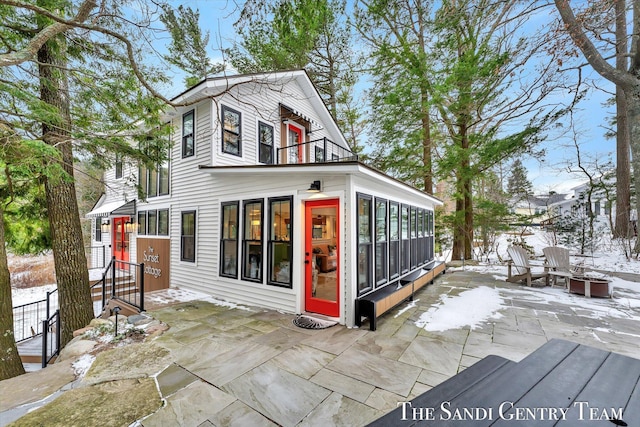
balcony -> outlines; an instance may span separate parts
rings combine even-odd
[[[326,138],[323,138],[277,149],[277,164],[325,163],[332,162],[357,161],[359,157],[350,150],[341,146]]]

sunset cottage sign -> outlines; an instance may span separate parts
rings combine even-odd
[[[170,239],[137,238],[137,259],[144,264],[144,274],[145,292],[169,288],[170,268]]]

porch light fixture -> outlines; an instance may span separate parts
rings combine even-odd
[[[125,232],[127,233],[131,233],[135,230],[136,226],[137,225],[129,220],[126,222],[125,223]]]
[[[104,233],[109,233],[110,231],[110,220],[108,219],[104,220],[103,220],[101,224],[101,232]]]
[[[316,180],[311,183],[309,189],[308,187],[307,192],[312,193],[317,193],[321,191],[321,181],[317,180]]]

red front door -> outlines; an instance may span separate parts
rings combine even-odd
[[[302,129],[298,127],[288,123],[288,139],[289,137],[288,146],[290,147],[291,153],[290,163],[303,163],[303,133]]]
[[[305,205],[305,310],[337,318],[340,314],[340,288],[339,284],[340,270],[340,244],[339,199],[334,199],[327,200],[307,201]]]
[[[128,220],[128,217],[121,217],[119,218],[113,218],[113,236],[112,241],[113,255],[117,260],[129,262],[129,232],[128,234],[125,228],[125,225]]]

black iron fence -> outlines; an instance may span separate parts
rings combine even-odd
[[[141,311],[144,311],[144,263],[138,264],[130,262],[117,260],[113,257],[103,274],[102,278],[92,286],[92,289],[101,288],[101,293],[102,309],[104,309],[108,299],[117,299],[125,302]]]
[[[105,268],[108,258],[108,253],[107,249],[110,248],[110,245],[100,245],[98,246],[93,246],[85,247],[85,252],[87,259],[88,268],[91,269]]]
[[[57,309],[53,315],[42,321],[42,329],[44,332],[42,335],[42,368],[45,368],[52,359],[59,354],[60,350],[61,335],[60,324],[60,311]]]
[[[14,336],[16,342],[20,342],[42,334],[43,331],[42,324],[43,319],[48,319],[53,311],[58,309],[58,293],[57,289],[46,293],[46,297],[41,300],[16,306],[12,308],[13,312],[14,328]]]
[[[339,145],[326,138],[314,140],[277,149],[277,164],[321,163],[347,161],[358,161],[358,156],[349,149]]]
[[[47,293],[44,299],[12,307],[14,322],[14,336],[17,343],[42,335],[42,365],[43,369],[60,351],[60,333],[61,325],[58,298],[58,289]],[[108,298],[123,301],[144,312],[144,263],[139,264],[117,260],[113,257],[104,272],[101,279],[90,287],[93,295],[99,288],[101,304],[98,308],[94,307],[97,316],[103,311]]]

